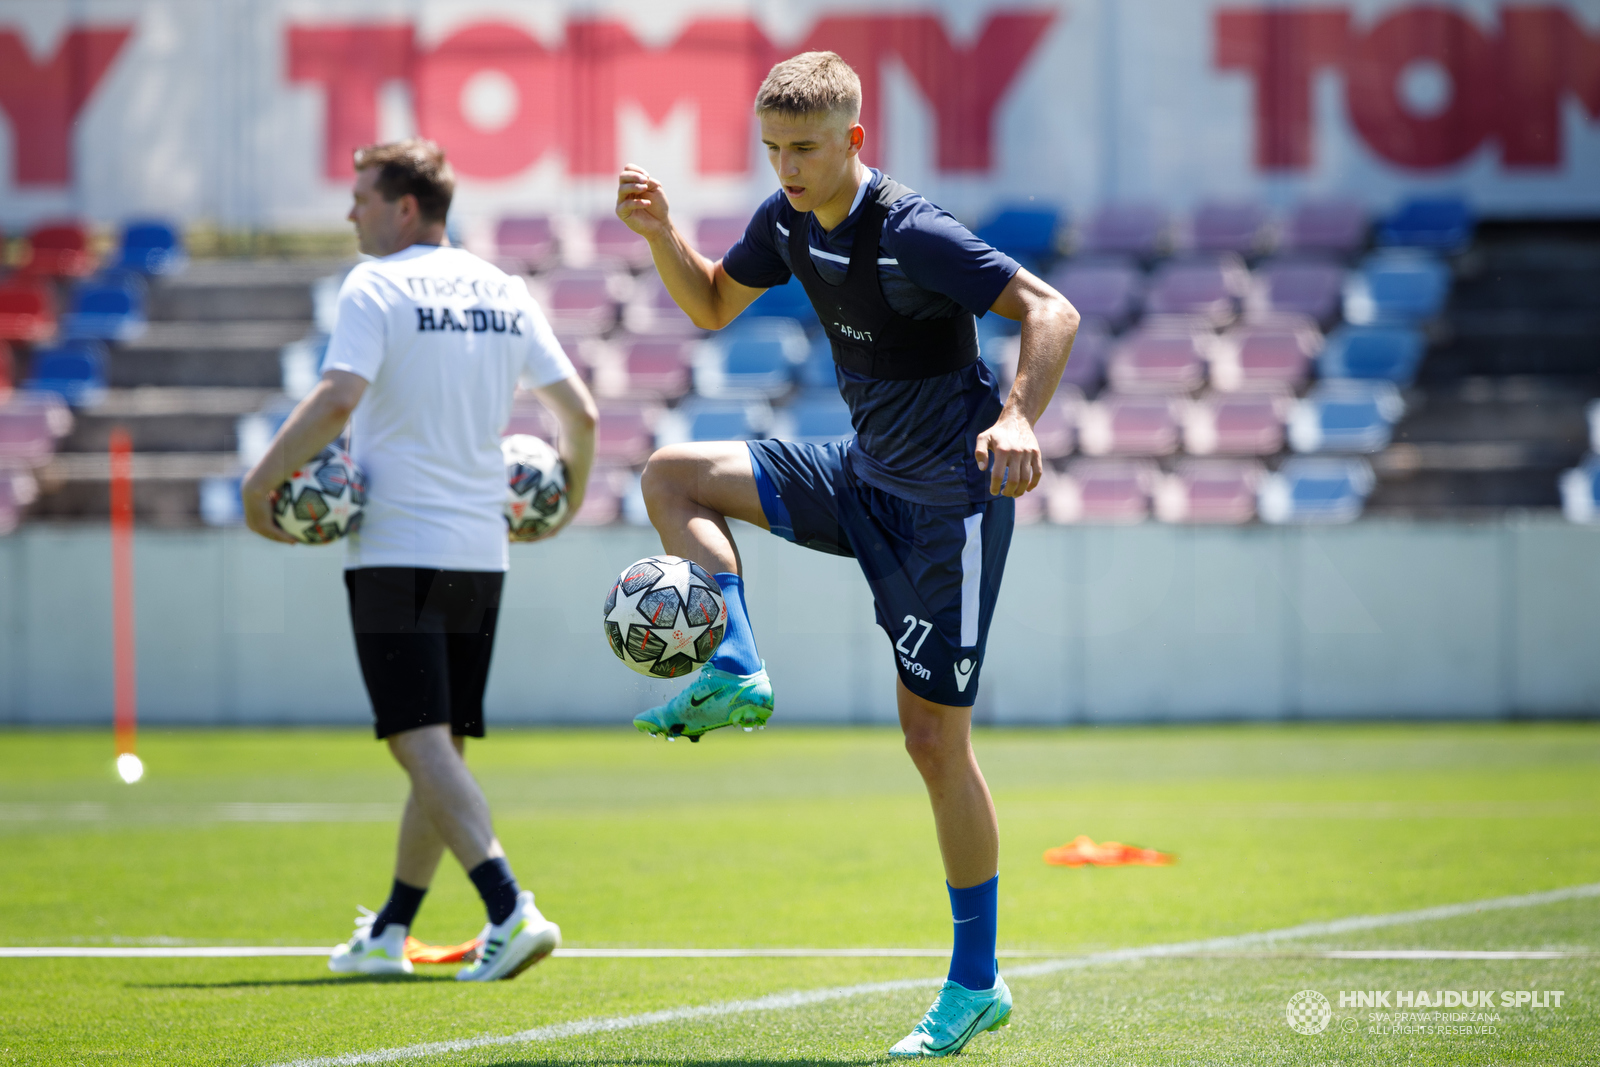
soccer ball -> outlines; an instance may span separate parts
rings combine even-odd
[[[669,555],[647,557],[634,563],[620,574],[605,601],[604,622],[606,635],[614,652],[630,669],[652,678],[677,678],[705,666],[722,639],[727,623],[727,607],[716,581],[697,563]]]
[[[530,541],[564,519],[568,509],[567,480],[565,467],[554,447],[538,437],[518,434],[503,438],[501,446],[506,465],[507,491],[503,511],[511,541]]]
[[[272,512],[277,525],[291,536],[305,544],[328,544],[358,530],[367,498],[365,476],[345,450],[331,443],[294,473],[273,492],[271,499]]]

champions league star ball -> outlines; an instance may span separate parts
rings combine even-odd
[[[568,511],[567,479],[565,466],[555,449],[542,439],[529,435],[513,435],[503,439],[501,446],[506,466],[507,490],[503,511],[510,538],[514,542],[532,540],[560,522]]]
[[[271,504],[275,523],[291,536],[305,544],[328,544],[358,530],[366,500],[365,475],[347,453],[336,445],[329,445],[294,473],[272,493]]]
[[[604,622],[606,634],[613,651],[630,669],[649,677],[668,679],[684,676],[704,666],[722,640],[727,621],[726,603],[715,580],[697,563],[668,555],[641,558],[621,573],[605,601]]]

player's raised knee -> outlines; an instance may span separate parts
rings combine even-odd
[[[709,471],[710,463],[700,451],[683,445],[670,445],[657,450],[650,458],[641,476],[641,491],[648,507],[654,508],[678,501],[691,501],[695,499],[697,487]]]
[[[955,756],[945,734],[937,728],[920,728],[912,727],[905,730],[904,744],[907,752],[920,773],[926,778],[941,778]]]

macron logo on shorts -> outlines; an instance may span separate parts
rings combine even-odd
[[[977,665],[975,660],[965,658],[953,664],[958,692],[964,692]]]

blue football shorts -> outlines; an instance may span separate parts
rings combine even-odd
[[[1015,500],[1001,496],[979,505],[937,507],[915,503],[857,480],[844,462],[846,442],[817,445],[768,440],[749,443],[757,489],[771,531],[805,548],[856,558],[873,592],[877,622],[890,637],[900,678],[909,692],[937,704],[970,708],[975,702],[985,646],[1014,526]]]

